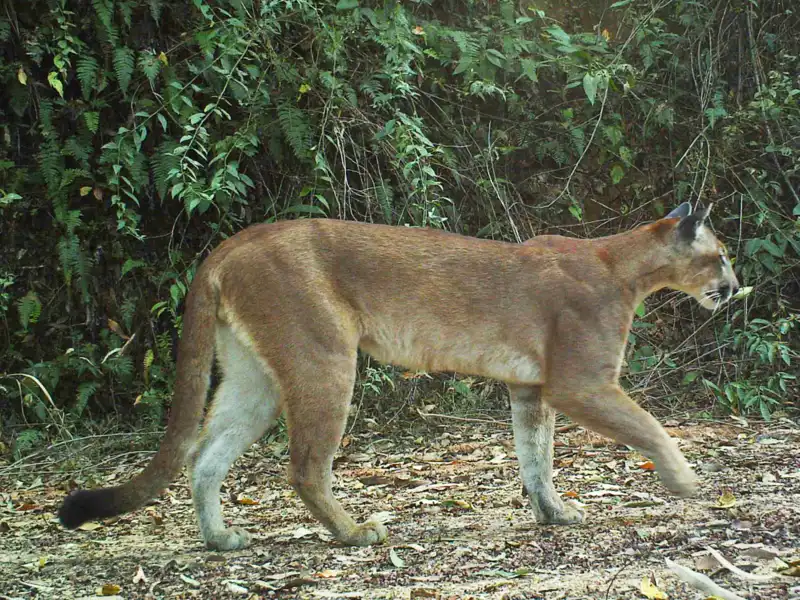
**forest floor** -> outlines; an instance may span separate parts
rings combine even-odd
[[[86,438],[69,444],[71,458],[42,454],[15,465],[0,466],[0,598],[356,598],[639,599],[663,597],[689,599],[710,597],[679,580],[667,567],[665,558],[707,575],[723,587],[748,599],[800,598],[800,426],[784,418],[771,424],[666,422],[703,481],[699,496],[686,500],[669,497],[644,458],[578,427],[563,426],[556,436],[556,483],[561,493],[586,505],[587,521],[579,527],[543,527],[535,523],[522,495],[509,425],[442,420],[439,431],[391,438],[375,433],[346,437],[336,465],[336,492],[349,511],[360,518],[383,512],[391,532],[386,545],[352,549],[336,544],[291,491],[285,480],[285,442],[279,438],[256,445],[236,464],[223,489],[224,513],[230,524],[244,526],[254,534],[254,545],[243,551],[220,553],[206,551],[200,541],[185,474],[156,501],[132,514],[66,531],[57,524],[54,514],[69,485],[107,485],[128,479],[149,457],[140,438],[99,451],[111,438]],[[722,564],[709,549],[722,554]]]

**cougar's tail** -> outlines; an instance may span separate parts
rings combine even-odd
[[[176,379],[170,416],[165,436],[157,453],[142,472],[121,486],[73,492],[65,500],[58,513],[60,522],[69,529],[74,529],[86,521],[122,514],[136,509],[162,492],[178,474],[187,459],[198,431],[209,386],[213,358],[218,300],[218,293],[209,280],[207,270],[201,265],[187,297],[183,321],[183,333],[179,343]]]

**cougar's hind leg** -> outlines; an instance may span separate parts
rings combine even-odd
[[[364,546],[380,542],[386,539],[387,531],[383,524],[372,519],[358,525],[334,496],[332,490],[332,466],[334,455],[340,443],[345,428],[355,377],[356,357],[354,349],[352,356],[336,357],[326,357],[323,362],[317,362],[313,373],[299,374],[293,385],[285,390],[285,404],[290,443],[290,455],[289,478],[291,484],[310,511],[339,541],[347,545]]]
[[[562,501],[555,489],[552,480],[555,410],[541,400],[541,388],[532,386],[509,386],[515,445],[523,484],[529,495],[531,507],[538,522],[544,524],[571,524],[580,523],[583,519],[583,513],[575,503]]]
[[[217,355],[222,371],[222,380],[216,393],[203,430],[193,452],[191,471],[192,494],[201,533],[208,548],[216,550],[233,550],[245,547],[250,544],[250,536],[244,529],[236,527],[226,528],[222,518],[220,499],[221,485],[234,461],[275,422],[280,412],[278,392],[265,367],[252,350],[239,341],[229,327],[220,327],[217,333]]]

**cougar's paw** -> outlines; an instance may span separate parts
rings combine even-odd
[[[697,484],[695,475],[691,469],[687,465],[685,468],[677,469],[668,469],[659,470],[659,475],[665,487],[674,495],[681,497],[690,497],[696,494],[697,490]]]
[[[531,507],[539,524],[566,525],[572,525],[584,522],[585,513],[582,507],[576,502],[572,500],[563,501],[555,495],[551,496],[545,496],[533,497],[531,500]]]
[[[694,496],[697,492],[697,484],[693,475],[691,472],[689,477],[671,478],[663,477],[662,479],[665,486],[671,493],[677,496],[686,498]]]
[[[357,546],[367,546],[383,542],[388,538],[388,530],[381,522],[375,519],[371,519],[358,525],[352,532],[344,542],[348,545]]]
[[[248,547],[251,543],[251,536],[245,529],[238,527],[232,527],[223,530],[213,535],[205,541],[207,547],[212,550],[221,551],[226,551],[242,549]]]

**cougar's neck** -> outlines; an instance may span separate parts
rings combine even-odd
[[[675,271],[669,239],[675,224],[671,221],[660,221],[640,227],[631,231],[597,240],[598,244],[607,251],[610,258],[609,263],[615,272],[625,284],[632,294],[634,302],[638,305],[646,296],[662,288],[669,287],[675,283]]]

